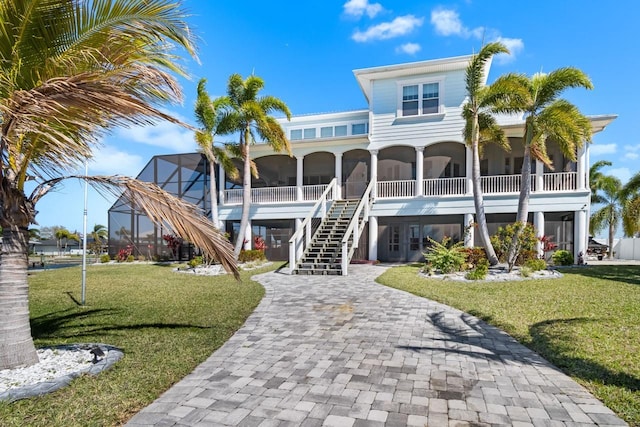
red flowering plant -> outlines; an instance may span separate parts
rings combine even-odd
[[[554,251],[559,246],[552,241],[552,236],[542,235],[539,239],[542,245],[542,250],[544,255],[541,257],[546,260],[546,253]]]
[[[128,245],[124,248],[119,250],[119,251],[116,258],[118,262],[123,262],[127,260],[130,255],[131,257],[132,252],[132,248],[133,249],[131,245]]]
[[[177,253],[178,249],[182,244],[183,243],[183,239],[179,237],[167,234],[162,236],[164,241],[166,242],[168,248],[172,251],[173,256],[174,260],[177,256]]]
[[[262,237],[260,236],[256,236],[254,239],[254,249],[257,250],[264,252],[265,251],[267,247],[266,243]]]

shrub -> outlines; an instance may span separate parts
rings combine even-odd
[[[127,256],[126,261],[127,262],[129,263],[135,261],[135,257],[131,254]]]
[[[137,260],[140,261],[146,261],[146,257],[143,255],[138,255]]]
[[[491,237],[491,242],[500,261],[509,263],[507,264],[510,272],[515,264],[520,265],[528,260],[537,257],[536,248],[538,241],[536,236],[534,227],[529,223],[524,224],[520,222],[516,222],[499,228],[496,234]],[[507,259],[512,249],[516,255],[513,260]],[[518,233],[518,239],[514,240],[515,233]]]
[[[111,261],[111,259],[109,255],[108,254],[104,254],[100,256],[100,262],[103,263],[107,263]]]
[[[520,272],[521,276],[526,278],[530,277],[533,271],[532,270],[532,269],[526,266],[522,266],[520,269]]]
[[[133,249],[131,245],[128,245],[124,248],[119,250],[118,255],[117,253],[116,259],[118,262],[122,262],[127,261],[129,256],[131,256],[132,252],[132,248]]]
[[[197,256],[193,258],[188,262],[189,267],[194,268],[198,266],[203,265],[203,257],[201,256]]]
[[[471,248],[465,248],[466,256],[466,262],[473,265],[474,267],[478,265],[482,260],[487,260],[486,252],[483,247],[473,247]]]
[[[559,250],[555,252],[554,252],[552,256],[553,263],[556,265],[563,265],[561,266],[573,265],[574,261],[574,259],[573,255],[569,252],[565,250]]]
[[[488,260],[485,258],[479,261],[475,268],[467,273],[465,277],[470,280],[484,280],[488,274],[489,264]]]
[[[524,267],[529,268],[532,272],[539,271],[546,269],[547,265],[545,260],[543,259],[529,259],[531,260],[527,260],[524,264]]]
[[[266,261],[266,257],[263,251],[259,250],[242,250],[239,255],[238,261],[242,263],[256,261]]]
[[[441,243],[429,238],[428,239],[431,245],[424,254],[427,263],[432,265],[434,269],[439,271],[443,274],[447,274],[456,271],[460,271],[466,259],[466,253],[462,242],[451,244],[451,240],[449,237],[445,237]]]

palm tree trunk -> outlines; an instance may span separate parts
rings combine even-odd
[[[217,189],[215,169],[215,162],[211,159],[207,159],[209,164],[210,186],[210,199],[211,217],[212,221],[217,228],[220,228],[218,212],[217,193]]]
[[[28,255],[28,240],[29,210],[24,196],[15,189],[2,192],[2,205],[0,210],[2,230],[2,241],[0,258],[0,370],[33,365],[39,361],[31,335],[29,316],[28,283],[27,279]]]
[[[491,266],[497,265],[499,261],[491,242],[488,230],[484,208],[483,196],[480,179],[480,170],[479,149],[477,141],[476,139],[472,144],[472,175],[473,187],[474,203],[476,215],[476,222],[478,225],[478,230],[481,243],[485,249],[488,261]]]
[[[613,243],[615,232],[616,221],[612,218],[609,222],[608,245],[609,243],[608,258],[608,259],[612,259],[613,257]]]
[[[528,207],[530,195],[531,181],[531,148],[525,135],[524,153],[523,156],[523,162],[521,176],[521,183],[516,220],[515,222],[525,224],[528,217]],[[508,256],[509,271],[515,264],[519,251],[518,249],[519,245],[517,243],[523,228],[519,227],[514,234],[512,244]]]
[[[243,203],[240,227],[236,242],[234,253],[238,257],[243,247],[249,219],[249,213],[251,205],[251,162],[249,150],[249,139],[248,130],[246,130],[242,143],[242,154],[244,162],[243,167]]]

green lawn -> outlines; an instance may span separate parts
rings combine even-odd
[[[446,281],[422,278],[418,274],[418,266],[391,268],[378,279],[379,283],[447,304],[474,315],[501,328],[563,370],[583,385],[630,424],[640,426],[640,266],[603,266],[565,269],[563,278],[555,279],[492,283],[477,283]]]
[[[124,356],[113,368],[94,377],[84,376],[73,381],[71,385],[48,395],[0,405],[0,425],[6,426],[105,426],[121,424],[190,372],[228,339],[244,322],[265,294],[262,286],[250,280],[251,275],[274,269],[277,265],[242,273],[242,284],[226,276],[209,277],[176,274],[168,267],[152,265],[122,265],[90,266],[87,270],[87,305],[83,308],[76,303],[80,299],[81,271],[76,267],[35,273],[30,276],[30,304],[33,334],[37,346],[71,343],[101,342],[124,349]]]

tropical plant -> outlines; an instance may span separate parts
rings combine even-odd
[[[623,192],[623,186],[618,178],[611,176],[602,176],[599,182],[599,186],[597,194],[597,199],[601,207],[591,214],[589,229],[592,235],[606,228],[608,229],[608,239],[609,249],[608,258],[612,258],[613,239],[619,222],[623,217],[623,209],[625,205],[625,198]]]
[[[90,236],[92,238],[92,242],[88,246],[91,251],[95,254],[96,258],[96,263],[98,258],[102,252],[104,245],[108,238],[108,230],[106,226],[99,224],[94,224],[93,230],[91,231]]]
[[[264,87],[264,81],[259,77],[252,75],[243,80],[239,74],[234,74],[229,77],[227,88],[227,96],[220,98],[224,110],[218,123],[218,134],[224,134],[239,133],[238,147],[240,156],[243,161],[243,199],[242,212],[239,233],[236,239],[235,249],[234,253],[238,256],[244,244],[248,225],[251,200],[251,187],[252,165],[250,154],[250,146],[259,138],[277,152],[285,151],[291,156],[290,145],[285,133],[278,121],[269,114],[276,112],[280,112],[290,119],[291,114],[286,104],[278,98],[268,95],[259,97],[259,93]]]
[[[225,103],[225,98],[218,98],[211,100],[206,90],[206,79],[202,78],[199,82],[197,89],[197,99],[195,109],[195,115],[197,120],[201,127],[195,134],[195,138],[200,150],[204,155],[208,161],[210,181],[210,206],[212,222],[218,227],[220,227],[220,222],[218,217],[217,185],[216,181],[215,164],[217,163],[221,164],[226,173],[234,179],[238,177],[239,173],[232,161],[225,146],[216,146],[214,140],[215,136],[218,132],[217,128],[220,118],[221,109]]]
[[[623,187],[621,196],[624,200],[624,205],[622,215],[622,219],[623,229],[625,236],[632,237],[638,236],[640,233],[640,173],[636,173]]]
[[[466,260],[466,252],[462,242],[451,243],[451,237],[445,237],[442,242],[438,242],[428,236],[428,238],[430,245],[424,255],[427,265],[438,271],[442,274],[448,274],[454,272],[460,271]]]
[[[552,256],[552,260],[555,265],[565,266],[573,265],[574,261],[574,257],[569,251],[565,250],[559,250],[554,252]]]
[[[472,176],[474,203],[477,227],[481,243],[484,247],[490,264],[494,265],[498,264],[499,260],[491,243],[486,219],[480,175],[480,158],[481,146],[489,142],[495,142],[505,148],[509,147],[504,133],[489,111],[500,94],[497,90],[485,86],[486,78],[486,65],[494,55],[502,53],[509,53],[508,49],[501,43],[497,42],[484,45],[479,53],[473,56],[466,70],[466,79],[467,101],[464,106],[462,115],[465,120],[464,137],[466,144],[471,147],[472,155]]]
[[[549,168],[554,167],[547,153],[547,140],[555,141],[566,158],[575,161],[578,149],[591,140],[592,127],[589,119],[581,113],[575,105],[559,97],[562,92],[570,88],[581,88],[592,89],[592,81],[580,70],[573,67],[564,67],[548,73],[537,73],[530,78],[522,74],[507,74],[498,78],[494,84],[509,86],[509,96],[500,100],[494,111],[511,114],[524,113],[525,118],[523,140],[524,155],[521,176],[521,183],[516,222],[524,223],[527,221],[531,183],[531,162],[532,158],[540,161]],[[508,262],[513,264],[517,255],[511,251]]]
[[[602,189],[603,181],[605,175],[600,171],[604,167],[612,166],[612,162],[605,160],[601,160],[596,162],[590,167],[589,172],[589,185],[591,192],[591,204],[599,204],[604,202],[600,195],[598,191]]]
[[[524,264],[524,266],[530,269],[535,272],[535,271],[539,271],[543,270],[547,268],[547,264],[545,260],[543,259],[528,259]]]
[[[483,257],[478,263],[473,270],[469,271],[465,276],[468,280],[484,280],[488,274],[489,268],[489,263],[487,259]]]
[[[63,249],[66,251],[67,244],[67,240],[69,239],[71,235],[70,231],[63,227],[56,227],[54,234],[59,255],[62,255]]]
[[[180,123],[151,105],[181,98],[180,88],[171,72],[182,73],[173,49],[179,46],[194,55],[192,36],[180,4],[161,0],[132,1],[122,0],[21,0],[1,2],[0,11],[0,209],[0,226],[2,230],[0,269],[0,360],[0,369],[35,364],[38,359],[30,332],[27,275],[28,225],[35,222],[36,203],[65,179],[85,179],[101,190],[127,198],[153,222],[186,238],[221,261],[226,268],[238,274],[230,245],[193,206],[163,191],[156,185],[125,177],[105,177],[63,176],[84,163],[98,144],[100,135],[116,126],[151,124],[159,119]],[[25,191],[26,176],[35,177],[37,185],[29,196]]]
[[[516,222],[503,227],[499,227],[496,233],[491,238],[492,242],[497,254],[501,261],[507,262],[509,272],[513,271],[513,266],[525,264],[528,259],[535,259],[537,254],[536,249],[539,240],[536,236],[534,227],[529,223]],[[514,258],[509,257],[510,253],[516,253]]]

